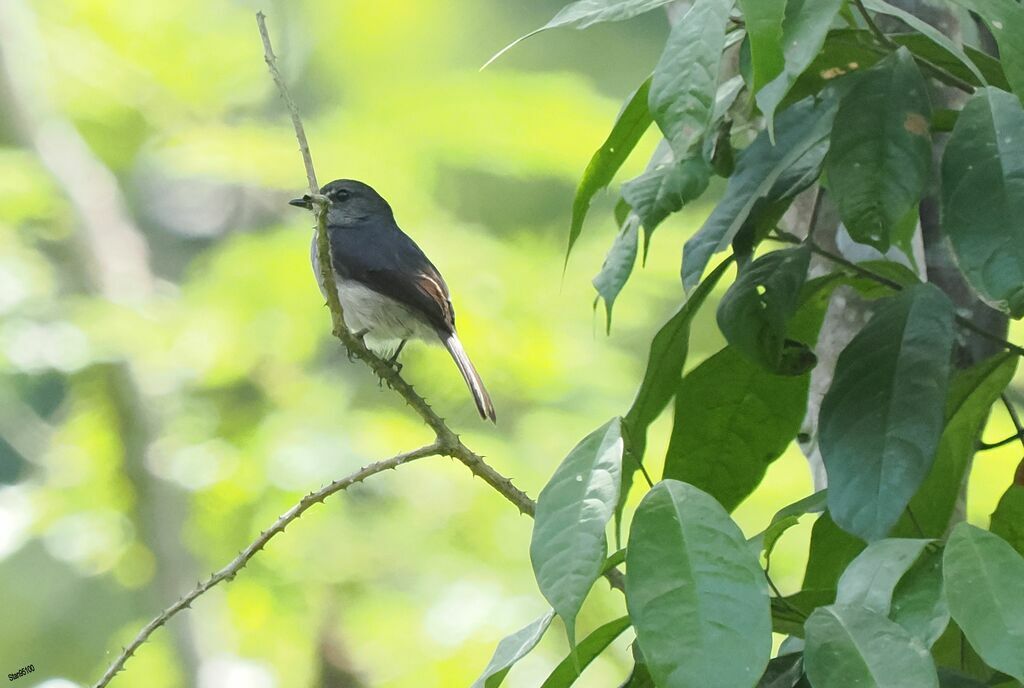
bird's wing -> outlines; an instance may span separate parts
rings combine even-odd
[[[335,268],[344,278],[355,279],[368,287],[405,305],[421,315],[441,334],[450,334],[455,328],[454,310],[451,303],[447,286],[439,272],[413,240],[391,222],[390,226],[377,225],[364,231],[346,231],[332,236],[331,244],[332,258]]]

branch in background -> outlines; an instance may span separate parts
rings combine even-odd
[[[998,448],[1019,440],[1024,446],[1024,426],[1016,409],[1008,395],[1004,391],[1000,397],[1013,424],[1016,430],[1015,434],[994,443],[988,443],[980,442],[978,446],[978,450],[989,450]]]
[[[423,458],[440,454],[443,447],[436,443],[371,464],[314,492],[308,494],[281,516],[275,522],[228,564],[162,612],[145,626],[109,667],[101,679],[93,687],[104,688],[123,667],[125,663],[156,629],[164,625],[174,616],[191,605],[197,598],[223,581],[230,580],[273,538],[315,504],[320,503],[330,496],[383,471],[395,469],[404,464]]]

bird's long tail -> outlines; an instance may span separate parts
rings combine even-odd
[[[453,333],[443,338],[443,343],[455,362],[467,385],[472,394],[478,410],[482,418],[496,422],[496,416],[493,404],[488,393],[485,388],[481,379],[456,334]]]

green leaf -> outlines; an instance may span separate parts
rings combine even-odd
[[[788,326],[798,307],[810,260],[810,250],[807,245],[766,253],[744,269],[722,299],[717,312],[717,320],[719,328],[731,346],[752,361],[772,372],[790,375],[798,375],[807,372],[808,368],[793,367],[793,356],[787,356],[795,344],[807,350],[806,345],[787,341]]]
[[[695,149],[699,154],[700,145],[712,122],[721,59],[732,0],[696,0],[688,12],[673,28],[654,72],[648,104],[655,121],[669,142],[678,160],[691,157]]]
[[[794,653],[778,656],[770,661],[756,688],[795,688],[800,682],[803,677],[803,658],[802,653]]]
[[[946,597],[951,614],[979,654],[989,666],[1024,682],[1024,560],[1004,539],[963,522],[954,528],[945,548],[943,567]]]
[[[650,87],[650,78],[635,91],[617,118],[611,132],[601,146],[593,155],[581,179],[574,198],[566,260],[582,230],[583,222],[595,194],[607,187],[617,172],[653,121],[647,105],[647,99]]]
[[[578,0],[562,8],[547,24],[518,38],[500,50],[485,63],[481,69],[484,69],[509,50],[528,38],[550,29],[568,27],[584,29],[598,23],[620,21],[632,18],[667,4],[673,0]]]
[[[931,468],[944,426],[944,411],[953,339],[954,308],[948,297],[933,285],[923,284],[907,288],[884,305],[839,356],[831,385],[822,402],[819,424],[819,445],[829,482],[829,512],[840,527],[869,541],[885,537],[902,514]]]
[[[896,53],[863,73],[841,100],[833,127],[829,152],[825,162],[825,173],[842,219],[851,237],[856,241],[873,246],[883,253],[888,250],[896,225],[915,209],[924,191],[932,161],[932,149],[929,134],[931,110],[925,83],[909,50],[901,47]]]
[[[627,182],[622,187],[622,195],[639,217],[648,239],[658,225],[669,215],[680,210],[683,206],[699,197],[707,189],[712,169],[702,157],[691,157],[683,160],[658,166]]]
[[[798,523],[800,517],[810,513],[819,513],[825,509],[827,498],[827,490],[820,490],[789,505],[780,510],[774,515],[766,529],[748,540],[757,555],[764,551],[766,560],[770,560],[771,553],[775,544],[785,531]]]
[[[583,439],[563,461],[538,497],[530,554],[536,578],[541,591],[565,623],[570,645],[574,645],[576,615],[594,582],[600,574],[607,554],[605,531],[618,501],[621,478],[622,441],[620,419],[615,418]]]
[[[808,561],[802,587],[808,589],[835,589],[841,574],[849,563],[865,548],[865,543],[860,539],[839,528],[826,510],[815,522],[812,529]]]
[[[647,493],[634,515],[627,552],[626,603],[651,674],[660,688],[738,688],[755,685],[767,665],[771,648],[771,618],[765,577],[738,527],[712,497],[690,485],[666,479]]]
[[[739,0],[751,49],[753,77],[753,89],[755,93],[779,74],[783,70],[784,62],[782,37],[783,31],[782,27],[787,2],[784,0]]]
[[[1024,111],[1016,97],[993,88],[978,90],[963,109],[947,145],[942,162],[942,194],[943,228],[950,239],[958,264],[968,281],[986,302],[1018,318],[1024,315],[1024,226],[1019,220],[1024,214]]]
[[[1024,8],[1015,0],[953,0],[959,5],[978,14],[986,23],[995,38],[999,51],[999,55],[1009,82],[1018,97],[1024,97]]]
[[[759,90],[756,96],[757,105],[765,116],[767,130],[771,136],[775,129],[774,122],[776,110],[797,79],[811,63],[822,48],[828,31],[842,4],[842,0],[789,0],[786,4],[786,9],[782,27],[782,41],[784,64],[782,72]]]
[[[958,371],[951,381],[946,403],[946,426],[942,434],[934,463],[928,475],[909,505],[915,519],[905,518],[897,530],[903,536],[920,536],[919,525],[925,537],[944,537],[947,533],[970,460],[976,450],[977,442],[992,405],[1012,379],[1018,360],[1014,354],[1006,353],[991,357],[967,369]]]
[[[664,477],[688,482],[712,495],[728,510],[732,510],[758,486],[770,464],[779,457],[798,432],[805,413],[809,375],[795,377],[776,375],[751,362],[731,347],[727,347],[702,363],[683,378],[676,395],[675,418],[664,467]]]
[[[498,688],[512,666],[531,651],[541,639],[548,628],[555,614],[553,610],[529,624],[515,633],[508,636],[500,641],[489,663],[482,673],[473,684],[471,688]]]
[[[893,593],[904,575],[918,559],[931,540],[924,539],[890,538],[873,542],[851,562],[840,578],[837,589],[836,603],[861,606],[887,616],[891,609]]]
[[[990,528],[991,532],[1003,538],[1020,554],[1024,557],[1024,485],[1014,484],[1004,493],[991,517]]]
[[[626,451],[630,458],[623,473],[623,487],[620,493],[620,505],[627,495],[635,472],[642,461],[645,452],[647,428],[661,414],[678,387],[688,353],[690,330],[693,319],[733,261],[728,259],[717,266],[691,295],[684,305],[665,323],[653,338],[643,379],[632,404],[623,421],[626,439]]]
[[[592,283],[598,294],[598,299],[604,300],[606,315],[606,332],[610,332],[614,302],[624,286],[634,268],[638,247],[639,219],[635,214],[630,214],[613,242],[598,274],[593,278]]]
[[[585,668],[619,636],[631,625],[629,616],[624,616],[606,623],[596,629],[579,643],[575,653],[571,653],[562,660],[544,682],[540,688],[564,688],[572,685],[579,676],[580,672]]]
[[[900,580],[893,593],[891,607],[889,617],[928,647],[933,646],[949,624],[950,616],[944,595],[942,583],[942,551],[936,547],[928,547]]]
[[[730,178],[724,196],[701,228],[684,246],[682,270],[683,285],[688,291],[696,285],[712,255],[727,248],[748,218],[757,201],[769,194],[777,180],[814,148],[827,140],[836,108],[836,98],[828,97],[816,102],[808,100],[788,108],[780,117],[778,122],[777,145],[772,145],[765,132],[761,132],[752,144],[740,154],[734,174]]]
[[[936,669],[927,649],[902,628],[879,613],[858,607],[838,604],[816,610],[806,621],[805,670],[814,688],[848,688],[853,685],[868,688],[938,688]]]
[[[804,623],[807,618],[816,608],[832,604],[835,599],[835,589],[804,589],[794,594],[783,597],[771,597],[771,603],[773,627],[774,632],[791,636],[800,640],[804,635]]]
[[[959,45],[937,29],[913,14],[890,4],[884,0],[863,0],[864,6],[870,10],[897,18],[922,35],[928,40],[957,58],[963,66],[967,68],[975,80],[975,85],[986,85],[986,80],[982,73]]]

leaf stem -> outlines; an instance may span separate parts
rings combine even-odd
[[[903,285],[891,279],[853,262],[841,256],[822,248],[813,241],[808,240],[807,243],[813,253],[851,270],[857,274],[896,291],[902,291]],[[1024,357],[1024,348],[982,328],[969,319],[956,314],[955,322],[963,328],[999,345],[1017,356]],[[796,244],[805,243],[800,238],[777,229],[769,238],[782,243]]]

